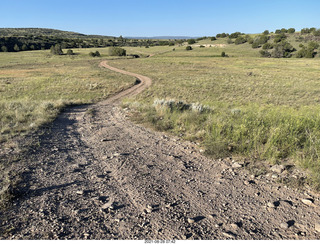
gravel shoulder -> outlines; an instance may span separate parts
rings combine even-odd
[[[177,239],[320,239],[320,221],[319,196],[314,193],[290,188],[278,183],[272,177],[251,175],[246,169],[245,162],[236,162],[232,159],[212,160],[201,154],[197,145],[148,129],[127,120],[128,112],[121,109],[118,105],[123,97],[137,94],[151,85],[151,78],[110,67],[105,61],[99,65],[110,70],[134,76],[140,80],[137,85],[97,104],[69,108],[56,119],[49,129],[39,139],[39,146],[20,161],[17,171],[22,172],[21,181],[17,187],[16,197],[11,205],[6,211],[1,213],[1,239]]]

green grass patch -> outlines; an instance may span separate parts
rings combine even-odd
[[[0,53],[0,141],[3,141],[15,135],[19,135],[36,129],[40,126],[53,120],[64,106],[71,104],[84,104],[96,102],[106,98],[120,90],[133,85],[135,81],[134,78],[119,74],[115,72],[99,67],[100,60],[108,59],[108,48],[98,49],[102,56],[101,58],[93,58],[89,56],[89,52],[93,49],[75,49],[76,56],[55,56],[51,55],[49,50],[45,51],[31,51],[15,53]]]
[[[153,86],[133,100],[129,98],[124,105],[140,112],[134,116],[138,121],[152,124],[156,129],[169,132],[189,140],[200,142],[206,149],[207,153],[216,157],[233,156],[249,157],[255,159],[265,160],[271,163],[278,163],[286,159],[296,162],[296,167],[301,167],[310,173],[310,181],[316,189],[320,189],[320,162],[319,158],[320,146],[319,140],[320,136],[319,75],[319,59],[283,59],[261,58],[255,55],[249,45],[243,44],[239,51],[234,44],[219,47],[194,48],[190,51],[186,51],[184,47],[177,47],[174,51],[155,56],[149,59],[133,60],[115,60],[110,63],[117,67],[149,76],[153,79]],[[198,103],[211,108],[210,112],[201,113],[187,109],[181,109],[155,105],[155,101],[161,100],[181,102],[185,104]],[[223,50],[228,54],[228,58],[217,57]]]

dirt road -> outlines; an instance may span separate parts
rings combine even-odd
[[[276,179],[263,175],[256,177],[248,172],[241,162],[235,162],[230,159],[213,161],[203,156],[194,144],[150,130],[129,121],[125,112],[117,106],[122,97],[136,94],[151,85],[151,80],[147,77],[113,68],[103,61],[100,65],[108,69],[137,77],[141,82],[135,86],[105,101],[94,105],[74,107],[61,114],[53,124],[51,130],[40,137],[40,146],[26,157],[21,164],[23,168],[22,182],[19,186],[19,195],[7,212],[2,213],[1,232],[1,239],[320,239],[320,220],[319,197],[311,193],[298,191],[276,183]]]

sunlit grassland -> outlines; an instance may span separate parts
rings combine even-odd
[[[252,48],[247,45],[247,56],[245,45],[235,51],[235,45],[227,45],[221,48],[215,47],[202,48],[196,47],[191,51],[186,51],[184,47],[175,47],[175,51],[162,54],[147,59],[125,60],[113,60],[109,62],[114,66],[151,77],[153,81],[152,87],[134,99],[127,100],[124,105],[138,110],[140,115],[135,114],[137,120],[150,123],[158,129],[168,131],[184,138],[200,142],[206,149],[207,153],[219,157],[231,155],[267,160],[273,163],[279,163],[286,158],[310,172],[311,180],[315,187],[320,187],[320,177],[319,173],[320,165],[319,155],[320,151],[320,78],[319,73],[320,59],[271,59],[257,57],[258,49],[252,52]],[[181,101],[185,104],[198,103],[212,107],[210,112],[195,112],[187,109],[183,109],[177,105],[169,106],[154,106],[155,101],[166,100]],[[219,57],[223,50],[228,54],[228,58]]]
[[[50,55],[49,51],[36,51],[13,53],[0,53],[0,140],[4,140],[11,137],[37,128],[42,125],[51,121],[55,118],[62,108],[71,104],[83,104],[95,102],[111,95],[120,90],[133,85],[135,80],[131,77],[125,76],[99,67],[99,62],[103,59],[107,59],[108,48],[98,50],[102,53],[102,58],[92,58],[87,54],[93,49],[77,49],[73,51],[78,55],[72,56],[54,56]]]

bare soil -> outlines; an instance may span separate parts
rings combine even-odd
[[[71,107],[61,114],[44,134],[39,137],[39,143],[15,164],[15,170],[20,173],[21,179],[15,190],[16,196],[6,210],[1,212],[1,239],[238,239],[320,239],[320,221],[319,196],[306,190],[291,189],[277,182],[277,178],[264,175],[254,175],[249,172],[245,162],[238,162],[231,159],[212,160],[205,157],[194,143],[182,141],[178,138],[167,136],[131,122],[127,118],[128,114],[118,106],[123,97],[137,94],[152,84],[150,78],[114,68],[102,62],[101,67],[137,77],[141,82],[135,86],[95,105]],[[2,154],[11,153],[3,149]]]

